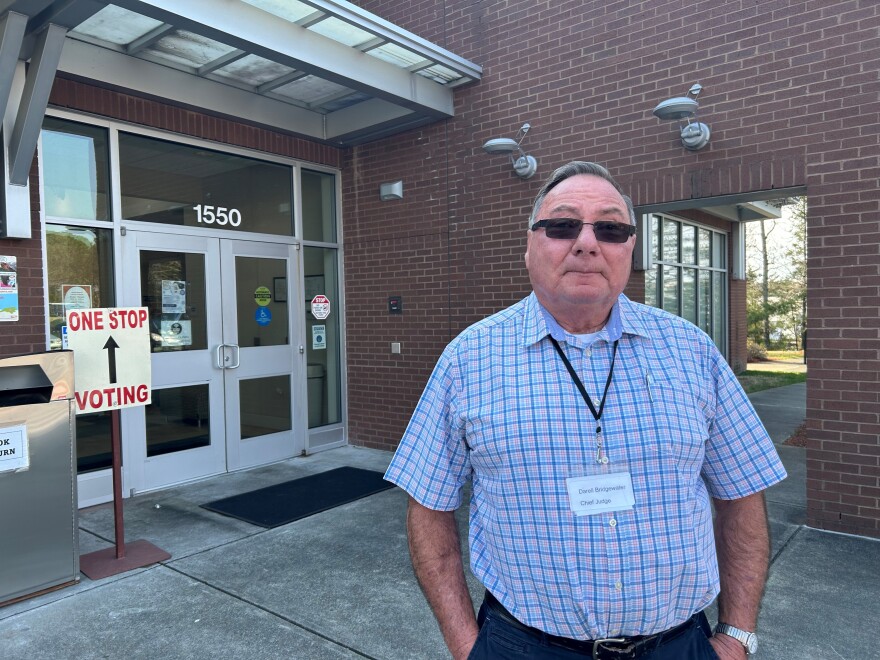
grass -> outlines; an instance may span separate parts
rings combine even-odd
[[[787,350],[769,350],[767,354],[769,360],[796,360],[803,361],[803,351]]]
[[[806,378],[806,373],[798,373],[767,371],[751,371],[747,370],[740,373],[737,377],[744,390],[748,393],[753,393],[762,390],[805,382]]]

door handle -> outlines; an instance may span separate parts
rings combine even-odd
[[[225,352],[224,350],[225,344],[218,344],[216,351],[216,361],[218,369],[224,369],[226,368],[224,364],[223,356]]]
[[[234,350],[234,356],[235,362],[228,367],[230,369],[237,369],[240,365],[240,346],[234,344],[227,345]]]

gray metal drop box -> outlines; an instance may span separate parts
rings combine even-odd
[[[0,606],[77,582],[79,578],[79,566],[75,456],[75,420],[73,352],[56,351],[0,359],[0,503],[0,581]]]

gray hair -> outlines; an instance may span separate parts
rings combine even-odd
[[[601,178],[610,183],[621,195],[627,207],[632,225],[636,225],[636,218],[631,198],[625,194],[606,168],[596,163],[581,161],[573,161],[556,169],[538,192],[529,220],[529,229],[537,220],[538,212],[548,193],[555,187],[568,178],[579,175],[589,175]]]

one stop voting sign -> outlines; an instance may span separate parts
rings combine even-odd
[[[148,312],[147,308],[95,308],[67,310],[67,335],[69,348],[74,351],[76,413],[81,414],[151,404],[151,363]]]

